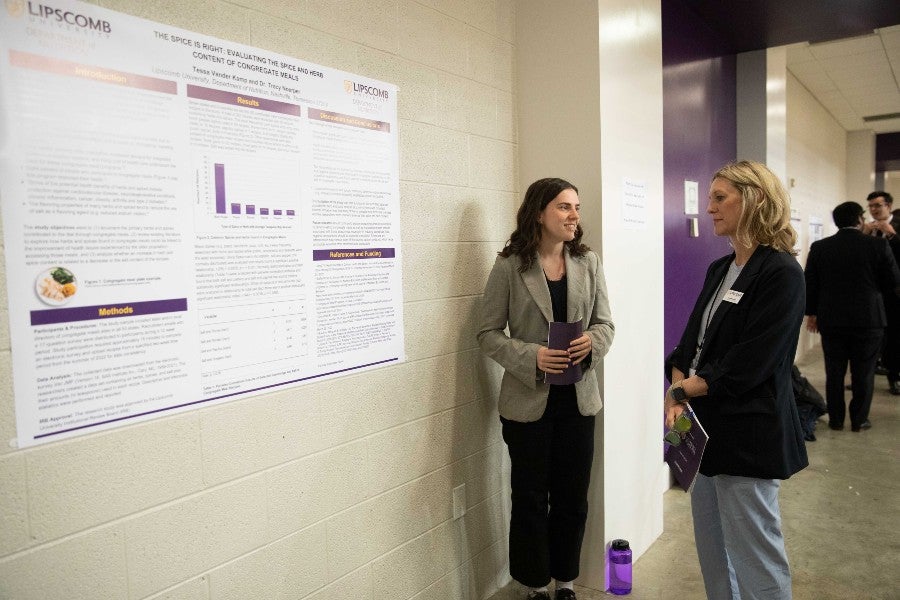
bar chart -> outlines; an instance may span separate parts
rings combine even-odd
[[[295,209],[272,208],[270,212],[270,207],[259,207],[258,212],[256,204],[242,204],[238,202],[230,202],[230,215],[254,215],[280,217],[295,217],[296,213]],[[226,190],[226,178],[225,173],[226,165],[223,163],[214,163],[215,195],[215,212],[222,215],[227,214],[226,207],[229,203]]]
[[[269,155],[264,158],[251,154],[228,153],[224,152],[212,153],[200,151],[193,156],[196,183],[195,220],[202,229],[209,231],[250,227],[294,227],[299,221],[300,194],[300,160],[296,155]]]

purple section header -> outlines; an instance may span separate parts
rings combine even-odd
[[[328,111],[312,108],[308,108],[308,115],[310,119],[361,128],[375,131],[390,132],[390,124],[385,122]]]
[[[171,94],[177,94],[177,85],[175,81],[167,80],[78,63],[28,53],[14,50],[9,50],[9,57],[11,65],[67,76],[79,77],[102,83],[113,84]],[[8,2],[7,6],[13,5]]]
[[[395,249],[391,248],[370,248],[368,249],[349,249],[313,250],[313,261],[330,260],[353,260],[383,258],[395,258]]]
[[[126,317],[130,317],[173,312],[182,312],[187,310],[187,298],[174,299],[105,305],[39,310],[30,312],[31,325],[36,326],[69,322]]]
[[[222,103],[240,107],[249,108],[299,117],[302,115],[300,106],[252,96],[197,86],[188,84],[187,89],[187,97]]]

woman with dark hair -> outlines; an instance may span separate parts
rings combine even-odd
[[[512,499],[509,551],[511,577],[529,588],[528,600],[550,600],[548,588],[551,578],[556,580],[555,600],[574,600],[573,581],[578,575],[581,549],[588,507],[587,494],[593,455],[594,420],[602,405],[595,369],[608,351],[614,335],[603,272],[599,258],[581,241],[580,204],[576,187],[562,179],[548,178],[531,183],[517,213],[517,227],[495,262],[485,288],[478,339],[482,351],[504,368],[498,403],[503,436],[510,454]],[[580,322],[583,333],[570,341],[567,349],[548,348],[548,329],[551,322]],[[554,385],[545,383],[545,376],[562,374],[568,369],[578,369],[582,378],[574,384]]]
[[[804,274],[794,256],[796,233],[790,223],[790,199],[775,175],[764,165],[749,160],[725,165],[711,179],[708,209],[716,236],[729,236],[734,252],[712,263],[678,346],[666,360],[666,372],[672,384],[665,394],[666,423],[670,428],[688,400],[709,437],[691,495],[695,541],[707,595],[710,600],[790,600],[791,577],[782,534],[778,494],[781,482],[809,464],[793,394],[791,373],[805,304]]]

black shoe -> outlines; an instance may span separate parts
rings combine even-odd
[[[884,366],[881,364],[877,364],[875,370],[875,374],[884,376],[888,374],[888,369]]]
[[[833,424],[829,422],[828,427],[833,430],[839,431],[843,430],[843,424]]]
[[[555,600],[577,600],[575,592],[573,590],[565,588],[561,588],[556,590]]]
[[[815,442],[817,439],[814,433],[809,433],[804,435],[804,440],[810,442]]]
[[[550,596],[548,592],[544,591],[531,591],[526,598],[526,600],[550,600]]]
[[[859,432],[863,430],[871,429],[872,425],[869,420],[865,420],[865,421],[858,425],[852,425],[851,430],[855,432]]]
[[[851,390],[852,392],[852,386],[851,384],[847,384],[843,387],[845,387],[845,390]]]
[[[890,381],[889,384],[889,392],[893,395],[900,395],[900,381]]]

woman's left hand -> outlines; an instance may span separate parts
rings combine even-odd
[[[571,341],[568,351],[573,364],[578,364],[588,356],[592,349],[592,342],[590,337],[585,334]]]

